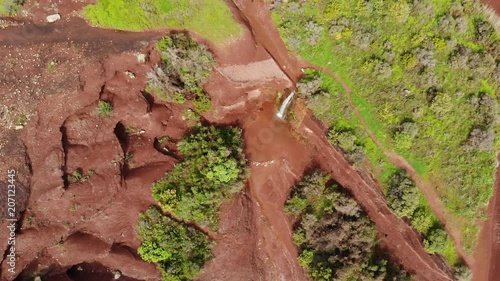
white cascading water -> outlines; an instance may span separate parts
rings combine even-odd
[[[283,103],[280,108],[280,110],[276,113],[276,117],[282,120],[284,119],[285,113],[289,105],[290,104],[295,93],[296,92],[292,92],[283,102]]]

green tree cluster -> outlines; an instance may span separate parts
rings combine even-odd
[[[197,126],[178,145],[178,149],[184,158],[174,169],[153,185],[153,195],[163,209],[184,220],[196,222],[204,227],[208,226],[211,230],[216,230],[218,225],[219,207],[224,199],[241,190],[243,186],[242,181],[246,174],[245,167],[246,163],[241,146],[241,133],[239,129],[232,127]]]
[[[148,85],[146,90],[152,91],[161,100],[169,102],[183,103],[187,100],[192,101],[197,111],[204,112],[210,110],[211,102],[209,97],[203,90],[202,86],[210,75],[215,62],[213,57],[206,46],[193,41],[191,37],[185,33],[178,33],[162,38],[157,44],[157,48],[161,55],[161,63],[150,72],[148,74]]]
[[[193,227],[182,224],[164,215],[156,207],[150,207],[146,212],[140,215],[138,226],[138,235],[143,241],[138,250],[138,252],[143,260],[156,263],[162,274],[163,281],[182,281],[193,280],[197,278],[205,262],[210,258],[211,252],[211,243],[207,237],[201,232]]]
[[[410,280],[410,276],[405,272],[397,267],[390,264],[378,254],[377,232],[373,224],[368,218],[366,214],[348,194],[318,170],[306,175],[303,180],[294,187],[290,196],[285,205],[285,211],[298,219],[294,226],[293,239],[300,251],[299,258],[299,264],[305,268],[310,278],[316,281],[343,280]]]

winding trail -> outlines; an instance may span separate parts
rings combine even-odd
[[[135,32],[98,28],[90,26],[85,20],[76,17],[72,17],[51,24],[43,23],[37,23],[26,20],[19,20],[21,26],[13,26],[4,28],[0,34],[0,45],[11,46],[16,46],[42,44],[53,44],[59,42],[86,43],[90,43],[98,45],[104,42],[114,42],[113,47],[118,46],[121,42],[125,42],[139,41],[143,40],[148,42],[159,38],[166,33],[164,30],[155,30],[140,32]]]
[[[466,253],[462,244],[461,233],[456,229],[449,225],[451,215],[442,204],[436,191],[429,183],[424,180],[407,160],[395,152],[389,150],[381,144],[381,143],[370,129],[358,109],[354,104],[352,100],[351,91],[350,87],[335,73],[328,68],[316,65],[307,62],[304,66],[306,68],[311,68],[325,73],[329,75],[341,84],[346,94],[350,106],[367,133],[372,140],[383,152],[393,164],[405,171],[424,195],[431,209],[438,219],[440,223],[452,239],[456,250],[460,257],[470,269],[472,267],[474,262],[472,257]]]

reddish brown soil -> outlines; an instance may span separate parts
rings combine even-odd
[[[266,50],[260,43],[255,43],[252,32],[247,28],[238,41],[221,48],[212,47],[216,55],[220,70],[214,74],[206,86],[206,90],[211,96],[216,109],[205,117],[212,122],[230,124],[238,124],[243,130],[247,155],[250,166],[250,175],[247,191],[229,202],[223,209],[222,213],[217,246],[214,250],[214,257],[206,266],[200,280],[298,280],[308,280],[297,261],[297,250],[291,239],[291,226],[282,209],[291,188],[300,177],[311,160],[304,146],[293,137],[288,126],[274,118],[276,92],[292,85],[270,58]],[[239,79],[241,73],[250,69],[259,73],[251,79]],[[236,53],[231,50],[245,50]],[[234,12],[236,6],[231,6]]]
[[[494,9],[499,16],[500,14],[500,1],[496,0],[481,0],[482,3],[485,4],[490,7]]]
[[[228,0],[227,2],[234,5],[237,9],[240,16],[243,20],[243,22],[251,30],[257,44],[260,46],[264,47],[269,54],[277,63],[283,71],[291,80],[296,81],[302,74],[300,69],[299,60],[289,52],[288,52],[284,46],[279,33],[270,16],[268,7],[266,2],[261,0],[250,1],[240,0]]]
[[[307,280],[303,271],[297,263],[297,250],[292,241],[291,236],[292,227],[283,211],[283,207],[291,188],[300,178],[311,159],[303,144],[294,138],[290,129],[286,124],[274,118],[275,108],[273,100],[275,92],[262,92],[260,100],[252,103],[247,103],[248,109],[252,109],[249,117],[242,116],[241,125],[244,131],[248,159],[250,166],[250,176],[248,190],[245,195],[232,200],[230,204],[223,210],[220,233],[217,247],[214,252],[215,257],[206,267],[200,280]]]

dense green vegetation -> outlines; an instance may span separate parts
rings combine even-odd
[[[242,180],[246,175],[245,165],[246,161],[242,152],[241,133],[239,129],[230,127],[198,126],[178,144],[178,149],[183,157],[182,162],[178,163],[172,171],[168,173],[159,181],[153,185],[153,195],[163,209],[171,213],[176,217],[188,221],[193,221],[204,227],[208,227],[212,230],[216,230],[218,225],[219,208],[225,198],[229,198],[235,193],[241,190],[243,186]]]
[[[168,281],[179,281],[194,280],[199,274],[204,264],[210,256],[211,243],[203,233],[193,227],[182,224],[162,214],[159,210],[154,207],[150,207],[145,213],[140,215],[138,227],[138,235],[143,241],[138,251],[141,256],[145,261],[157,263],[162,275],[163,280]]]
[[[84,11],[84,15],[94,24],[106,27],[128,30],[141,30],[153,28],[184,28],[196,32],[201,35],[218,43],[222,43],[228,40],[236,38],[240,34],[242,29],[234,19],[228,6],[221,0],[99,0],[96,4],[85,7]]]
[[[318,0],[314,1],[273,1],[273,17],[288,47],[311,62],[328,67],[339,74],[353,88],[352,100],[371,130],[386,148],[395,150],[407,159],[421,175],[436,184],[442,200],[453,214],[462,218],[460,225],[466,250],[471,252],[477,240],[477,221],[484,218],[484,208],[492,192],[495,153],[498,146],[498,91],[500,83],[500,50],[499,37],[480,10],[479,4],[471,0],[381,1],[347,0],[335,1]],[[309,85],[319,87],[319,91],[310,95],[308,103],[315,113],[332,127],[331,140],[354,155],[353,161],[359,160],[363,154],[372,164],[374,173],[388,190],[390,178],[395,169],[366,135],[350,109],[341,87],[323,74],[310,73],[310,80],[321,79],[320,83]]]
[[[377,243],[377,232],[373,224],[364,212],[350,196],[327,177],[316,171],[308,175],[293,189],[290,197],[285,206],[285,211],[298,219],[294,227],[293,238],[300,250],[299,262],[306,270],[310,278],[316,281],[343,280],[410,280],[410,276],[399,268],[387,262],[380,254]]]
[[[157,48],[161,55],[161,63],[150,72],[148,74],[148,84],[146,90],[154,93],[160,100],[168,102],[183,103],[187,100],[192,101],[195,108],[198,112],[204,112],[209,110],[211,106],[211,102],[209,96],[203,91],[202,86],[210,75],[215,62],[213,56],[205,45],[197,44],[186,33],[178,33],[162,38],[157,44]]]
[[[25,0],[0,0],[0,15],[16,15],[25,3]]]

